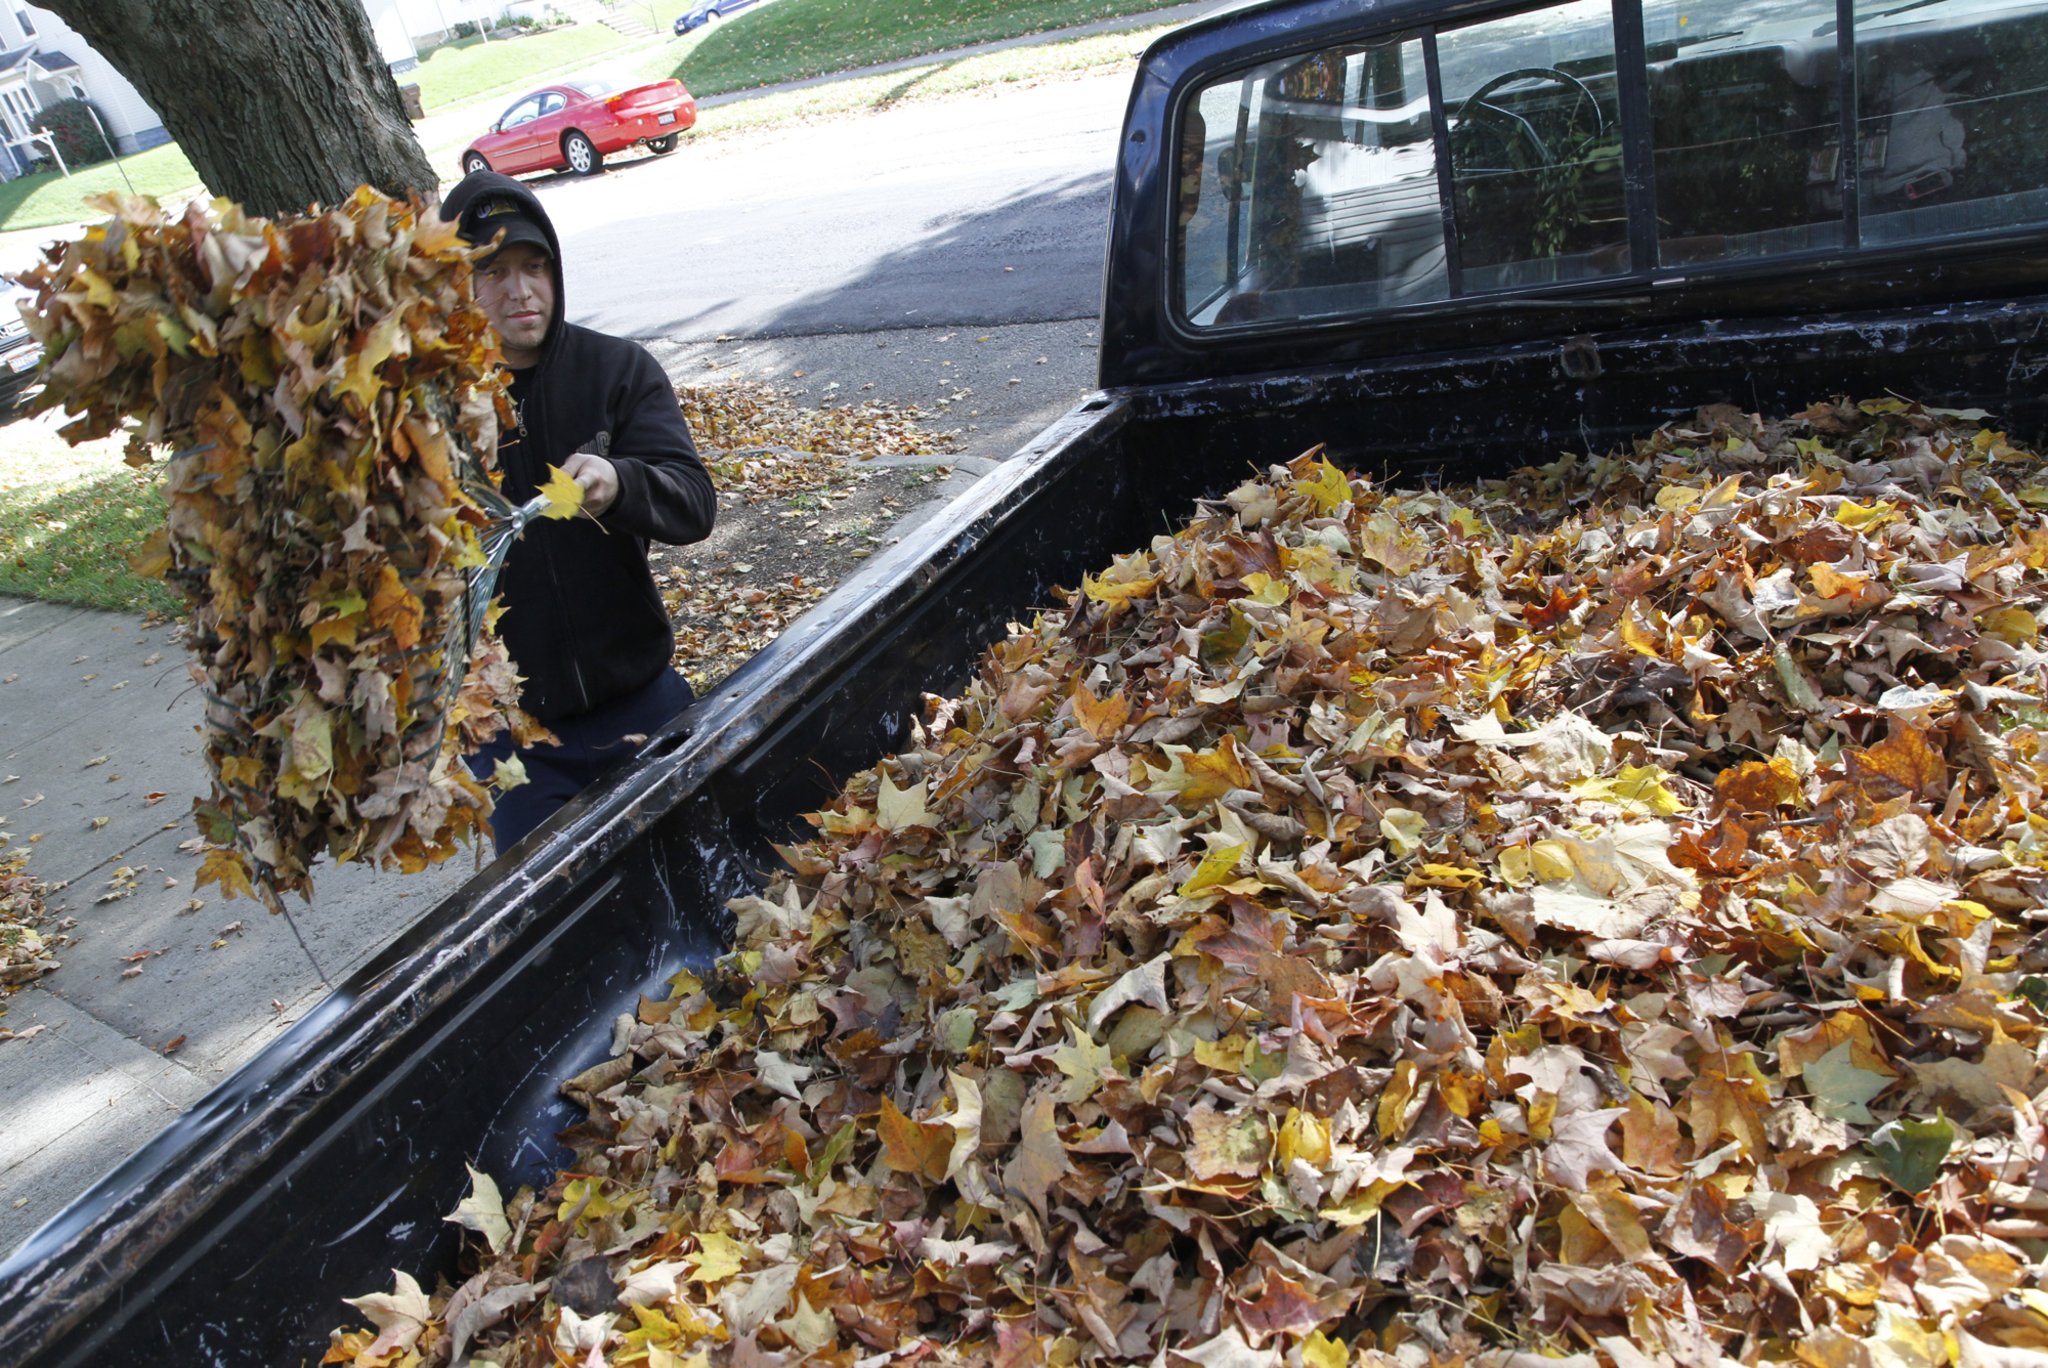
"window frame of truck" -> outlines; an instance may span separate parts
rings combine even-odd
[[[1153,152],[1179,174],[1133,177],[1124,158],[1110,252],[1141,252],[1161,262],[1148,298],[1125,293],[1105,314],[1131,320],[1121,336],[1105,336],[1104,386],[1173,382],[1255,369],[1352,362],[1487,341],[1579,335],[1714,317],[1771,316],[1802,310],[1844,310],[2039,289],[2048,279],[2048,152],[2034,155],[2021,190],[1963,201],[1965,211],[2002,199],[2027,208],[2011,222],[1921,236],[1881,230],[1937,216],[1933,207],[1880,205],[1871,191],[1898,108],[1873,107],[1883,52],[1869,38],[1912,23],[1941,22],[1948,37],[1993,23],[2020,24],[2048,71],[2048,0],[1943,0],[1915,6],[1860,0],[1778,0],[1747,26],[1803,29],[1805,57],[1832,60],[1833,72],[1806,72],[1809,93],[1828,117],[1824,154],[1791,140],[1812,130],[1791,120],[1746,144],[1776,152],[1806,184],[1806,204],[1765,229],[1683,236],[1659,220],[1659,198],[1711,222],[1737,212],[1719,203],[1689,204],[1673,190],[1687,169],[1698,185],[1730,184],[1727,161],[1670,136],[1704,100],[1673,110],[1675,73],[1763,50],[1766,45],[1671,37],[1692,11],[1725,12],[1733,1],[1683,6],[1672,0],[1594,0],[1436,5],[1409,0],[1366,12],[1338,1],[1289,10],[1250,46],[1241,40],[1259,7],[1228,11],[1162,38],[1146,56],[1156,76],[1133,92],[1132,115],[1150,106],[1175,144]],[[1203,212],[1231,211],[1231,251],[1244,252],[1255,173],[1217,161],[1218,146],[1254,163],[1256,124],[1241,116],[1235,131],[1209,127],[1199,164],[1188,144],[1189,113],[1233,82],[1280,89],[1282,70],[1339,53],[1350,57],[1395,39],[1418,44],[1429,88],[1406,94],[1425,110],[1444,263],[1437,285],[1400,304],[1219,312],[1214,296],[1187,308],[1191,259],[1199,272],[1206,259],[1186,249]],[[1570,8],[1607,11],[1613,56],[1605,90],[1608,147],[1625,216],[1602,268],[1566,278],[1473,285],[1458,217],[1453,115],[1472,84],[1445,86],[1444,40]],[[1389,117],[1330,98],[1335,80],[1349,81],[1342,99],[1361,98],[1356,63],[1341,79],[1297,81],[1309,101],[1328,100],[1333,120]],[[2045,99],[2041,88],[1990,91],[1998,100]],[[1542,262],[1509,261],[1500,274],[1540,275]],[[1946,191],[1938,155],[1919,183]],[[1945,105],[1922,100],[1920,125],[1945,117]],[[1555,77],[1521,81],[1521,95],[1547,82],[1570,94]],[[1316,171],[1294,169],[1297,193]],[[1191,215],[1185,189],[1197,187],[1201,200]],[[1509,60],[1509,67],[1545,67],[1543,60]],[[1333,150],[1324,143],[1311,150],[1310,165]],[[1240,184],[1226,192],[1222,169]],[[1150,121],[1132,118],[1136,138]],[[1984,92],[1962,89],[1978,105]]]

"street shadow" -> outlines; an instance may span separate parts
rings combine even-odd
[[[582,176],[568,170],[537,173],[521,173],[518,178],[537,193],[559,187],[592,181],[602,176],[631,176],[641,169],[669,160],[686,152],[690,144],[691,135],[686,131],[676,149],[667,154],[654,154],[641,146],[606,155],[602,170],[595,176]]]
[[[915,69],[916,75],[893,86],[873,103],[872,108],[875,112],[892,108],[933,78],[959,64],[961,59],[954,59]]]
[[[728,220],[699,220],[708,231],[693,232],[693,215],[653,215],[609,224],[584,248],[603,261],[652,236],[688,245],[687,265],[659,293],[669,312],[649,314],[646,296],[610,311],[601,305],[579,321],[641,337],[685,338],[714,332],[759,337],[957,325],[1044,322],[1092,317],[1099,311],[1102,259],[1109,210],[1110,174],[1104,171],[1070,177],[923,222],[913,237],[878,253],[862,254],[859,233],[865,223],[887,221],[888,185],[820,207],[832,220],[821,224],[814,261],[795,264],[763,252]],[[851,258],[843,272],[834,263]],[[792,278],[804,284],[793,294]]]

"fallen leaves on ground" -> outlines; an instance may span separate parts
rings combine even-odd
[[[1347,1364],[2023,1364],[2048,1353],[2048,968],[2047,660],[2048,468],[1969,418],[1888,401],[1820,406],[1784,423],[1712,411],[1607,459],[1568,458],[1475,488],[1404,492],[1349,479],[1313,454],[1241,486],[1182,531],[1102,568],[1069,601],[994,647],[961,697],[932,701],[913,748],[852,779],[773,887],[737,902],[734,950],[615,1025],[615,1054],[563,1087],[590,1112],[555,1183],[502,1200],[481,1174],[456,1219],[485,1236],[473,1277],[428,1293],[412,1280],[356,1303],[376,1329],[337,1333],[327,1363],[665,1364],[1130,1363],[1316,1368]]]
[[[47,914],[45,903],[48,885],[27,872],[29,851],[9,848],[12,838],[0,831],[0,994],[8,993],[61,967],[54,953],[69,942],[69,938],[55,929],[43,929]],[[0,1039],[11,1038],[8,1032],[0,1031]]]
[[[720,489],[757,497],[776,497],[829,483],[832,464],[825,458],[940,457],[959,448],[953,433],[928,431],[922,424],[927,415],[920,408],[867,401],[857,404],[805,407],[768,382],[731,379],[717,384],[678,386],[676,393],[695,440]]]
[[[882,539],[866,516],[842,527],[832,515],[880,473],[862,463],[882,458],[943,459],[958,446],[953,433],[928,431],[924,410],[872,401],[850,406],[803,407],[768,382],[736,380],[677,388],[679,401],[722,501],[720,543],[732,543],[736,526],[744,526],[739,557],[707,555],[702,547],[657,554],[655,576],[676,632],[675,663],[702,693],[776,638],[836,583],[841,562],[863,560]],[[817,554],[797,556],[797,538],[816,536]],[[780,574],[757,573],[755,559],[779,564]],[[893,517],[893,502],[884,499],[878,513]],[[821,531],[806,526],[813,518],[826,525]]]
[[[455,756],[501,730],[536,731],[517,709],[515,670],[488,629],[474,634],[464,606],[490,517],[477,500],[495,444],[495,358],[487,321],[469,295],[470,252],[435,215],[362,189],[341,208],[286,222],[250,217],[229,202],[195,203],[173,218],[147,198],[104,196],[92,202],[111,216],[28,271],[47,368],[39,406],[78,416],[62,430],[74,442],[106,436],[135,421],[129,460],[142,466],[167,447],[168,534],[153,553],[155,567],[191,604],[188,637],[205,697],[204,751],[214,789],[196,812],[211,842],[198,882],[261,896],[276,911],[282,892],[311,893],[309,867],[320,854],[413,871],[448,857],[480,831],[491,801]]]

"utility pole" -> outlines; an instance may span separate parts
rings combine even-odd
[[[96,109],[89,101],[81,99],[80,103],[91,116],[131,196],[136,193],[114,141],[108,133]]]

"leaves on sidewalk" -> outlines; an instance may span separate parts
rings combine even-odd
[[[56,929],[42,930],[47,914],[45,899],[49,885],[28,873],[29,851],[7,848],[12,844],[9,834],[0,831],[0,996],[60,968],[55,952],[71,940]]]

